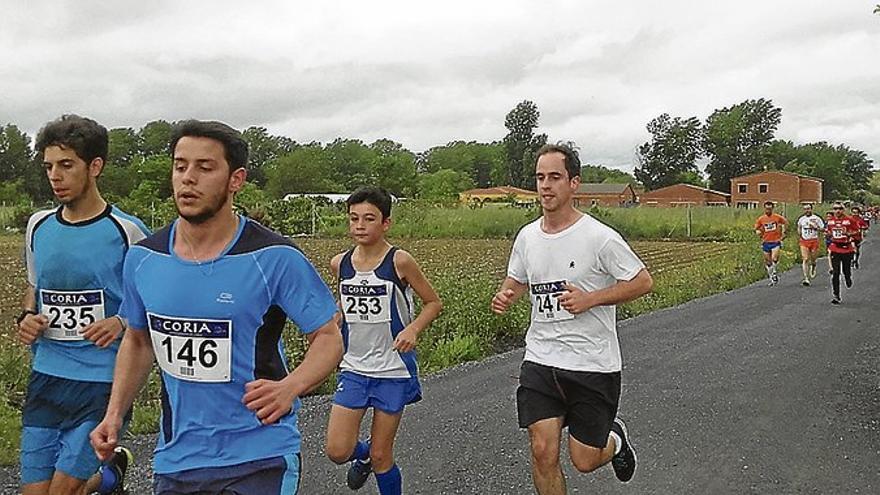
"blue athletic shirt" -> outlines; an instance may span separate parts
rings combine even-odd
[[[123,212],[110,204],[104,211],[92,219],[73,223],[62,219],[62,207],[36,212],[29,220],[26,231],[25,259],[29,284],[34,288],[38,311],[49,318],[49,327],[33,345],[33,369],[38,372],[68,379],[91,382],[112,382],[115,359],[120,339],[103,349],[83,337],[80,330],[91,323],[117,314],[122,297],[122,275],[124,259],[129,246],[149,236],[149,231],[140,220]]]
[[[353,250],[349,250],[342,258],[339,269],[339,292],[344,321],[342,329],[345,352],[340,367],[344,371],[350,371],[374,378],[417,378],[416,350],[402,353],[393,349],[394,338],[413,321],[412,288],[400,279],[394,265],[394,255],[398,248],[392,247],[375,270],[360,272],[356,270],[352,262]]]
[[[280,336],[288,317],[305,333],[313,332],[331,320],[337,311],[333,295],[304,255],[291,242],[250,219],[239,217],[239,228],[229,246],[214,260],[195,262],[178,257],[172,248],[177,221],[131,248],[124,264],[125,296],[121,311],[134,331],[148,330],[161,374],[162,419],[159,440],[155,451],[154,471],[163,475],[192,469],[228,466],[300,452],[300,434],[297,427],[298,397],[290,413],[273,425],[264,425],[242,402],[246,384],[256,379],[282,380],[289,373]]]

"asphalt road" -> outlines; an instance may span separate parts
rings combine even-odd
[[[854,272],[855,288],[844,292],[842,306],[831,306],[828,272],[821,269],[813,287],[801,287],[799,267],[782,275],[780,285],[768,288],[764,282],[623,322],[619,329],[625,364],[620,413],[627,421],[640,461],[634,480],[626,485],[616,481],[609,465],[592,474],[578,474],[564,461],[570,493],[623,494],[771,494],[880,493],[880,242],[875,231],[863,257],[863,269]],[[522,349],[475,363],[470,363],[423,380],[424,400],[406,410],[395,454],[403,472],[405,494],[532,494],[526,433],[517,428],[514,397]],[[305,447],[302,494],[345,494],[345,467],[335,466],[321,455],[329,398],[308,398],[300,415]],[[148,452],[153,439],[134,439],[139,456],[131,479],[137,482],[130,493],[149,493]],[[14,491],[16,475],[9,470],[0,473],[0,486]],[[372,478],[360,493],[378,494]]]

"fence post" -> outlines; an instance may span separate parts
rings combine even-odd
[[[690,238],[691,236],[692,222],[692,218],[691,205],[688,201],[687,206],[687,237]]]
[[[312,237],[315,237],[316,230],[317,210],[316,201],[312,201],[311,204],[312,204],[311,227],[311,233]]]

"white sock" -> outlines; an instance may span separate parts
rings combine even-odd
[[[773,273],[772,269],[772,265],[765,265],[766,271],[767,269],[768,276],[772,277]]]
[[[617,455],[620,451],[622,447],[622,441],[618,434],[616,432],[612,431],[608,434],[614,441],[614,455]]]
[[[805,260],[802,262],[802,266],[804,277],[805,279],[809,278],[810,269],[810,265],[809,261]]]
[[[775,262],[774,261],[771,265],[771,275],[774,276],[776,275],[777,267],[777,263]]]

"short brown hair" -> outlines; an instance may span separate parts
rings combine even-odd
[[[546,144],[539,148],[536,157],[536,162],[541,156],[552,153],[559,153],[564,155],[565,167],[569,175],[569,179],[576,177],[580,177],[581,173],[581,163],[577,149],[573,142],[565,142],[561,141],[554,144]]]

